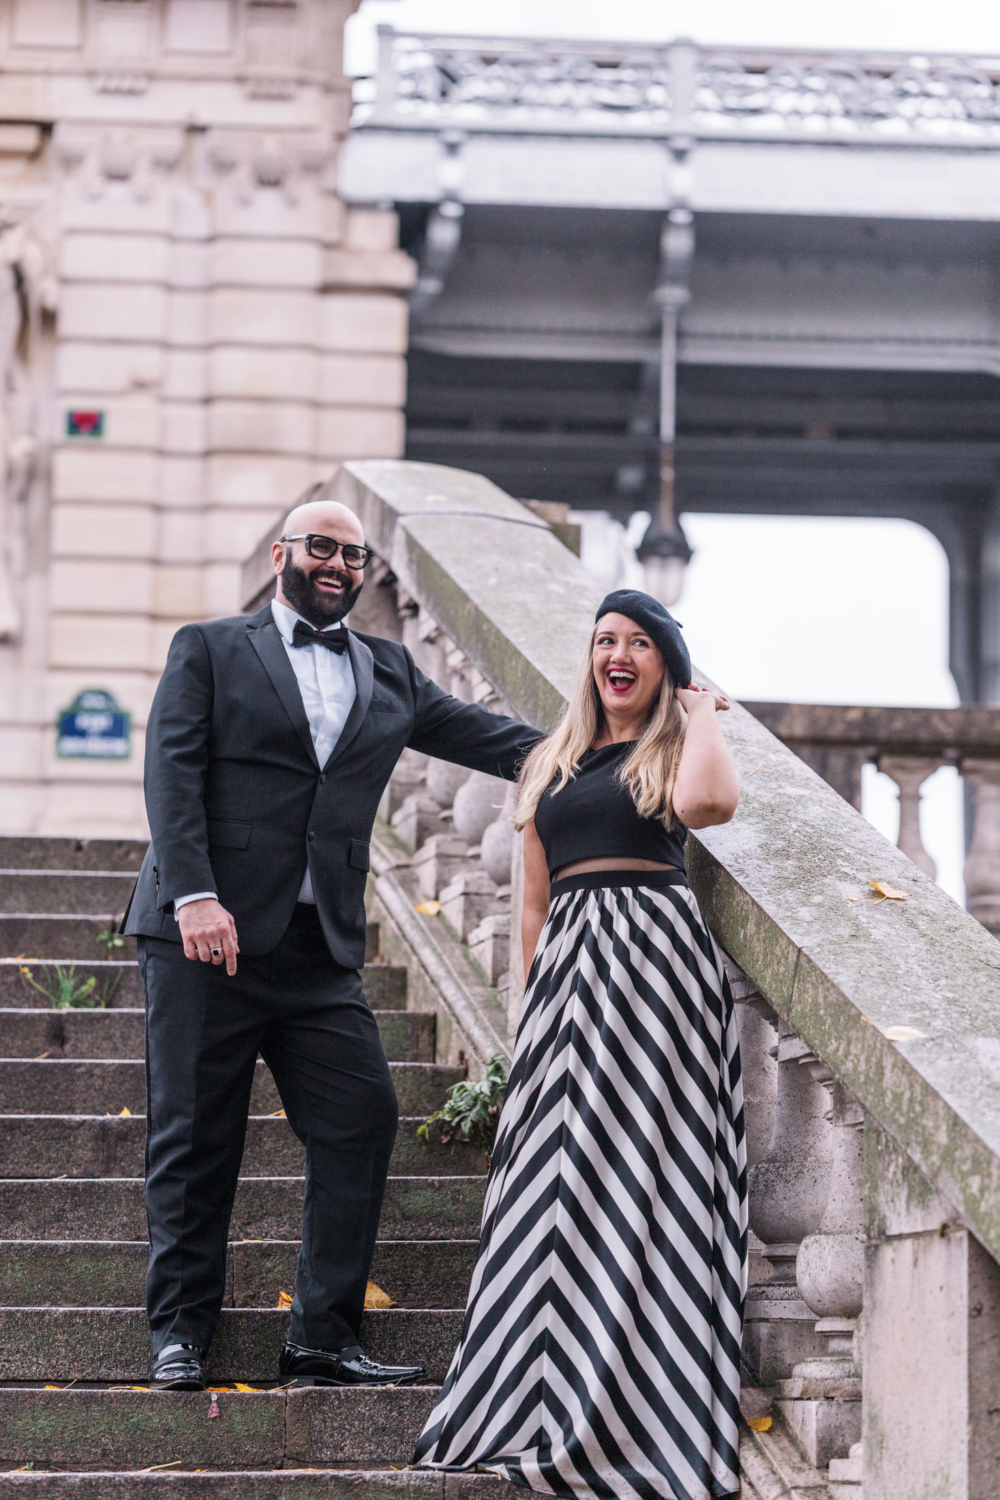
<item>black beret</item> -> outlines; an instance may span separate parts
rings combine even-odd
[[[640,590],[620,589],[608,594],[602,602],[595,617],[595,623],[609,613],[618,613],[632,620],[647,632],[663,656],[667,670],[675,686],[685,688],[691,683],[691,660],[678,623],[658,600]]]

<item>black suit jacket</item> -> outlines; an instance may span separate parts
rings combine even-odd
[[[172,904],[177,897],[213,889],[235,920],[241,952],[253,956],[272,951],[288,926],[308,861],[321,924],[334,959],[354,969],[364,962],[365,930],[364,897],[371,831],[381,795],[404,746],[511,780],[540,732],[447,695],[417,669],[408,650],[398,643],[350,631],[347,644],[358,692],[338,742],[325,766],[318,764],[299,687],[269,606],[254,615],[185,626],[174,636],[147,725],[144,787],[151,839],[123,925],[125,933],[181,940]]]

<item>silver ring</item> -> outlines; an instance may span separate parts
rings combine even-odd
[[[218,948],[213,948],[211,951],[211,957],[218,957],[222,955],[222,950]]]

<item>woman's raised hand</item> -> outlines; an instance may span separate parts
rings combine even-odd
[[[715,711],[727,711],[730,707],[729,701],[725,696],[707,688],[702,688],[692,684],[688,688],[676,688],[676,697],[688,714],[700,704],[710,700],[713,704]]]

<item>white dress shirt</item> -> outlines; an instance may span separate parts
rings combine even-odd
[[[348,652],[337,653],[315,644],[298,647],[292,645],[295,623],[302,617],[276,599],[271,601],[271,611],[297,680],[319,766],[324,766],[336,746],[356,697],[357,688]],[[315,904],[308,864],[297,901]],[[175,916],[180,907],[192,901],[216,897],[216,891],[206,891],[179,898],[174,903]],[[339,624],[327,629],[338,630],[342,628]]]

